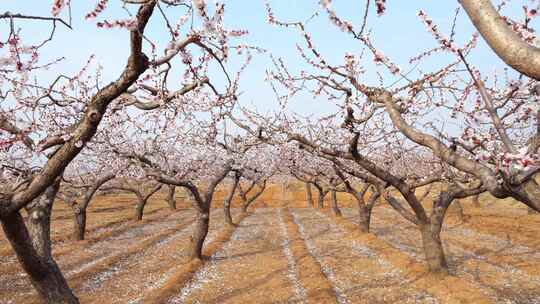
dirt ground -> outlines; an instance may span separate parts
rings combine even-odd
[[[441,234],[453,276],[443,279],[429,275],[424,265],[419,233],[415,227],[385,205],[379,204],[374,209],[371,235],[361,235],[356,230],[357,213],[350,198],[344,194],[339,196],[344,218],[336,218],[327,210],[308,209],[302,186],[293,184],[283,186],[273,184],[262,196],[247,215],[240,214],[237,201],[233,206],[233,217],[238,226],[226,229],[220,205],[226,193],[224,188],[217,193],[211,215],[211,225],[204,252],[207,257],[204,261],[189,261],[186,251],[195,214],[179,191],[178,210],[170,212],[161,193],[148,203],[143,221],[133,222],[135,199],[128,195],[99,196],[89,207],[87,240],[80,242],[71,241],[72,222],[70,211],[60,201],[55,205],[52,224],[52,237],[55,257],[69,284],[83,303],[518,303],[529,304],[540,303],[540,215],[529,215],[524,208],[511,202],[495,201],[488,196],[482,196],[482,207],[475,207],[469,202],[463,202],[466,220],[460,220],[452,209]],[[0,303],[39,303],[26,276],[19,266],[5,238],[0,233]]]

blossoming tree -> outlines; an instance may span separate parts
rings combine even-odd
[[[112,28],[124,29],[129,36],[129,55],[119,78],[103,86],[98,72],[92,77],[93,57],[74,75],[58,74],[51,82],[41,78],[36,84],[33,76],[57,62],[40,62],[40,50],[54,43],[54,34],[61,25],[70,27],[69,22],[64,21],[63,16],[73,18],[68,7],[76,4],[63,0],[54,0],[52,8],[52,16],[27,16],[15,13],[3,13],[0,18],[9,21],[2,31],[0,80],[2,100],[0,107],[0,144],[2,164],[2,187],[0,197],[0,218],[4,231],[25,271],[41,297],[49,303],[78,303],[77,299],[70,290],[51,254],[49,231],[50,213],[61,175],[69,164],[91,141],[103,118],[126,106],[151,107],[175,101],[186,92],[206,85],[219,94],[226,95],[208,81],[206,73],[213,61],[217,67],[223,66],[229,55],[229,39],[243,35],[244,31],[228,30],[222,25],[224,6],[218,2],[214,8],[209,8],[203,0],[191,2],[160,0],[121,1],[129,18],[117,16],[111,21],[100,16],[114,4],[105,0],[99,1],[96,8],[84,15],[89,22],[96,22],[97,30]],[[29,41],[16,26],[28,22],[47,22],[52,24],[51,34],[38,42]],[[170,91],[165,84],[174,85],[167,78],[172,67],[179,67],[183,78],[178,89]],[[163,50],[159,50],[150,32],[168,37],[169,43]],[[184,10],[184,15],[177,20],[169,20],[168,13],[172,10]],[[145,31],[152,17],[165,21],[154,24],[156,31]],[[20,213],[25,208],[30,215],[26,221]],[[139,97],[148,97],[141,101]]]

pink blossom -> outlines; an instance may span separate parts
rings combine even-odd
[[[67,4],[65,0],[53,0],[53,4],[52,7],[51,12],[53,16],[58,16],[63,9],[66,5]]]

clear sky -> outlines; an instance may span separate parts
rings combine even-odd
[[[419,9],[424,9],[438,25],[442,32],[449,33],[455,9],[458,5],[457,1],[411,0],[389,0],[387,13],[381,17],[377,17],[373,7],[370,14],[368,28],[374,30],[372,38],[378,48],[405,70],[409,67],[407,63],[409,58],[437,45],[416,15]],[[125,63],[129,49],[127,41],[128,35],[125,30],[109,30],[97,29],[94,22],[85,21],[83,16],[94,7],[96,1],[91,0],[81,1],[73,0],[73,31],[59,26],[55,41],[43,50],[43,59],[64,56],[68,59],[42,77],[50,77],[59,71],[74,72],[80,68],[91,54],[95,54],[97,60],[103,67],[103,79],[109,81],[118,76]],[[277,57],[283,57],[290,67],[297,70],[303,67],[295,47],[298,42],[302,43],[300,35],[295,31],[280,28],[267,24],[264,0],[226,0],[225,23],[228,28],[246,29],[250,32],[246,43],[270,50]],[[362,48],[359,43],[330,24],[325,13],[321,11],[321,15],[309,22],[308,31],[313,34],[316,44],[331,63],[341,61],[345,52],[360,53]],[[261,109],[273,109],[277,104],[271,90],[264,80],[264,71],[270,67],[267,56],[256,56],[242,80],[242,104],[253,102]],[[278,19],[288,21],[305,20],[320,8],[316,0],[275,0],[269,1]],[[50,16],[51,0],[2,0],[2,6],[0,10],[33,15]],[[352,22],[356,27],[360,26],[364,10],[364,1],[334,0],[332,4],[340,16]],[[471,61],[483,70],[503,67],[500,61],[481,41],[481,45],[471,56]],[[311,113],[322,114],[331,108],[323,101],[314,101],[309,98],[300,98],[291,106],[295,111],[305,114]],[[49,28],[42,22],[29,22],[24,25],[23,37],[48,36]],[[462,11],[457,25],[458,41],[465,41],[475,31]],[[113,16],[127,17],[118,4],[119,0],[110,0],[112,6],[97,20]],[[149,33],[154,40],[163,45],[169,41],[165,31],[154,31],[159,27],[155,20]],[[421,66],[425,71],[429,71],[449,61],[437,62],[428,61]],[[370,73],[364,80],[369,82],[375,81],[375,73]],[[530,1],[518,1],[515,12],[519,12],[519,5]],[[5,29],[0,34],[5,35]]]

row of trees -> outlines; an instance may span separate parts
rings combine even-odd
[[[170,209],[175,209],[175,188],[184,188],[197,212],[191,255],[201,259],[203,242],[208,232],[210,207],[217,187],[228,179],[230,188],[223,206],[227,222],[233,226],[230,207],[235,192],[242,198],[244,211],[264,190],[268,179],[275,175],[290,175],[305,183],[308,200],[314,206],[312,191],[316,189],[319,208],[328,192],[332,198],[332,211],[340,215],[336,192],[347,192],[358,202],[359,230],[368,234],[372,208],[379,197],[420,230],[429,271],[449,274],[440,234],[446,213],[453,201],[486,192],[497,198],[513,198],[540,212],[539,186],[535,179],[538,172],[539,125],[538,90],[539,69],[534,31],[530,27],[537,10],[525,7],[523,22],[499,16],[507,2],[496,8],[488,1],[460,1],[460,6],[495,53],[518,72],[488,73],[480,70],[467,58],[477,50],[478,34],[464,39],[454,31],[461,12],[458,8],[449,34],[443,33],[423,9],[417,14],[435,40],[433,49],[422,50],[409,61],[409,73],[376,47],[377,29],[369,26],[374,11],[383,19],[387,8],[385,1],[365,1],[365,13],[357,25],[341,17],[329,0],[320,1],[320,17],[327,15],[329,22],[362,48],[361,54],[344,51],[343,61],[334,63],[318,48],[305,22],[281,22],[267,4],[267,21],[286,31],[297,29],[300,41],[297,48],[302,62],[301,68],[287,64],[295,59],[277,58],[258,48],[241,43],[246,30],[229,30],[224,24],[224,5],[219,2],[212,6],[203,0],[124,0],[120,5],[129,12],[128,19],[105,20],[101,13],[118,4],[103,0],[84,17],[99,28],[121,28],[129,34],[129,55],[118,79],[103,85],[101,70],[92,57],[73,75],[57,74],[51,79],[43,77],[45,68],[54,67],[61,59],[44,60],[40,55],[43,48],[54,47],[56,30],[72,27],[70,1],[54,0],[51,16],[32,16],[6,12],[0,16],[5,22],[0,47],[0,159],[1,163],[0,218],[5,235],[41,298],[50,303],[78,303],[51,254],[50,226],[52,206],[57,197],[73,209],[75,239],[84,239],[87,209],[94,195],[100,191],[129,191],[137,197],[136,219],[141,219],[148,199],[156,192],[166,190]],[[239,97],[240,80],[253,55],[272,58],[266,75],[282,107],[280,111],[262,114],[241,104]],[[289,103],[308,94],[331,103],[337,111],[322,118],[303,117],[285,109]],[[31,22],[50,23],[51,33],[37,41],[27,37],[23,26]],[[431,204],[426,204],[429,193],[436,197]],[[421,65],[436,58],[437,65]],[[370,72],[377,81],[368,81]],[[434,190],[433,183],[444,185]]]
[[[540,109],[538,103],[536,77],[531,70],[534,65],[536,47],[528,44],[536,39],[530,24],[537,10],[524,8],[524,21],[516,21],[498,15],[505,3],[496,9],[489,1],[460,1],[461,5],[487,42],[502,59],[519,72],[514,74],[505,70],[502,75],[482,73],[466,58],[476,50],[478,37],[476,33],[461,43],[455,30],[460,11],[459,7],[449,34],[444,34],[424,10],[419,10],[418,15],[436,42],[434,48],[424,51],[410,59],[409,63],[415,65],[437,57],[437,66],[427,73],[428,64],[407,72],[375,46],[376,30],[367,31],[366,26],[370,15],[366,13],[361,24],[357,25],[341,17],[328,1],[321,1],[320,5],[332,24],[364,48],[360,55],[345,52],[343,61],[335,63],[324,57],[304,22],[281,22],[273,12],[271,6],[267,6],[268,21],[276,26],[296,29],[302,42],[297,48],[300,56],[305,62],[305,68],[295,73],[295,67],[288,67],[286,59],[274,59],[274,69],[267,72],[282,103],[286,103],[297,95],[309,92],[316,98],[322,96],[343,110],[342,118],[336,116],[314,122],[290,115],[281,117],[281,122],[277,124],[271,118],[249,112],[253,123],[280,134],[288,141],[296,141],[300,148],[329,161],[342,181],[348,176],[353,176],[374,186],[379,194],[401,215],[419,228],[429,269],[433,272],[448,273],[448,267],[440,239],[440,233],[447,208],[456,200],[486,192],[497,198],[514,198],[536,211],[540,210],[539,193],[540,187],[535,179],[540,167],[538,161]],[[448,186],[437,192],[430,213],[422,203],[423,195],[416,193],[416,189],[434,182],[443,182]],[[376,84],[370,84],[367,75],[373,69],[376,74]],[[378,3],[378,12],[384,15],[384,1]],[[370,66],[370,58],[375,65]]]

